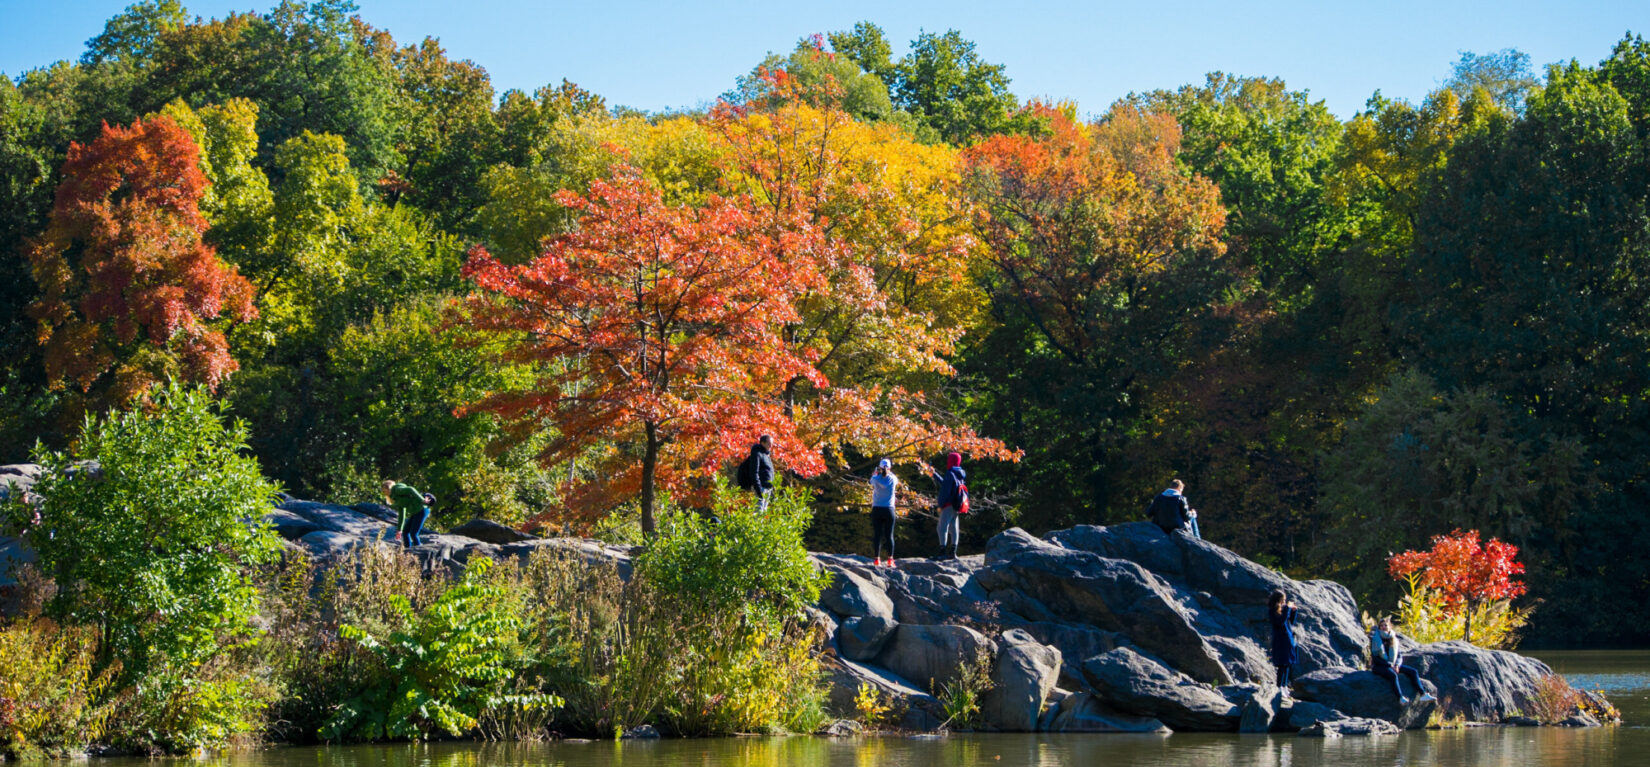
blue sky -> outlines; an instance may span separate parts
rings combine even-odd
[[[1356,111],[1377,88],[1389,96],[1417,99],[1443,81],[1460,52],[1520,48],[1539,65],[1574,58],[1594,64],[1628,31],[1650,35],[1650,0],[1574,0],[1570,2],[1258,2],[951,2],[695,2],[471,0],[464,2],[358,0],[363,18],[405,42],[436,35],[455,58],[469,58],[487,68],[496,87],[529,89],[566,78],[605,96],[611,104],[654,110],[707,104],[768,53],[788,51],[805,35],[850,28],[859,19],[882,25],[898,55],[920,30],[959,29],[989,61],[1006,64],[1016,95],[1075,100],[1087,113],[1096,113],[1127,92],[1199,82],[1208,70],[1283,77],[1292,87],[1307,89],[1343,118]],[[129,0],[0,0],[0,71],[14,76],[27,69],[80,54],[83,43]],[[275,0],[184,0],[191,14],[216,17],[233,10],[266,10]]]

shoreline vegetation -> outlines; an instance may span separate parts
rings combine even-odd
[[[391,509],[282,500],[244,454],[244,433],[203,390],[174,387],[158,391],[150,406],[88,421],[74,452],[40,454],[42,465],[6,467],[5,523],[22,532],[0,635],[0,710],[9,755],[66,755],[98,743],[122,753],[183,753],[255,742],[311,743],[464,738],[495,740],[975,729],[1066,732],[1271,731],[1362,735],[1475,722],[1596,726],[1619,718],[1601,696],[1575,691],[1539,662],[1457,641],[1412,646],[1441,702],[1402,702],[1368,670],[1364,634],[1351,594],[1333,582],[1297,582],[1211,544],[1146,523],[1072,528],[1040,540],[1015,527],[991,539],[985,554],[875,568],[860,557],[808,553],[802,537],[812,515],[805,489],[779,488],[763,509],[750,494],[719,485],[701,511],[663,504],[659,530],[641,546],[528,536],[493,524],[470,528],[499,542],[435,532],[414,549],[394,544]],[[1290,698],[1266,683],[1273,671],[1259,648],[1266,621],[1248,601],[1281,590],[1294,594],[1301,669]]]
[[[899,53],[874,23],[805,38],[758,63],[705,110],[646,115],[569,83],[497,94],[482,66],[372,26],[348,0],[282,1],[267,11],[193,18],[177,0],[140,0],[110,19],[82,57],[0,77],[0,254],[32,283],[0,294],[0,456],[35,461],[0,472],[10,572],[0,639],[0,751],[59,754],[99,742],[135,752],[180,753],[266,738],[280,740],[791,732],[870,725],[1050,731],[1300,731],[1336,736],[1463,721],[1609,723],[1612,708],[1506,648],[1518,643],[1642,646],[1650,641],[1650,519],[1650,346],[1650,43],[1630,32],[1595,65],[1571,59],[1538,69],[1518,50],[1465,55],[1419,104],[1380,95],[1345,121],[1281,79],[1224,74],[1099,106],[1015,97],[1008,74],[958,31],[924,32]],[[387,479],[438,497],[416,557],[398,552],[375,500]],[[879,465],[899,484],[895,567],[865,566],[869,475]],[[1381,648],[1425,667],[1370,670],[1360,606],[1403,619]],[[925,475],[942,455],[959,514],[938,514],[948,556],[935,557]],[[1143,502],[1169,483],[1194,524],[1190,538],[1139,521]],[[729,488],[730,468],[748,454],[780,487],[771,498]],[[1270,657],[1265,599],[1287,606]]]

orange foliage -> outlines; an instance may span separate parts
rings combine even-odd
[[[1217,187],[1206,179],[1185,173],[1174,163],[1181,133],[1172,116],[1119,105],[1096,124],[1079,123],[1066,111],[1035,102],[1029,108],[1049,126],[1047,135],[996,135],[965,151],[983,206],[979,220],[992,256],[1012,297],[1023,304],[1053,347],[1076,362],[1104,344],[1110,328],[1097,322],[1096,302],[1109,306],[1138,278],[1163,271],[1173,259],[1195,251],[1222,253],[1225,215]]]
[[[756,204],[751,213],[773,246],[768,261],[811,269],[821,279],[797,292],[798,319],[784,329],[784,342],[797,353],[811,358],[833,383],[827,391],[799,378],[786,382],[780,393],[808,444],[843,463],[849,452],[914,461],[949,448],[979,457],[1016,460],[1021,453],[984,436],[935,406],[926,388],[955,374],[947,359],[982,303],[968,280],[976,241],[970,228],[954,154],[948,148],[920,146],[892,126],[862,125],[841,111],[795,103],[794,82],[781,71],[763,71],[777,99],[743,108],[720,105],[710,119],[724,153],[727,191],[750,196]]]
[[[208,184],[199,168],[199,149],[187,132],[165,116],[135,122],[128,128],[105,127],[90,145],[71,144],[47,230],[27,248],[31,271],[42,292],[29,311],[37,321],[49,379],[58,388],[68,380],[87,392],[111,367],[116,369],[112,394],[118,402],[132,400],[165,376],[216,386],[237,369],[222,332],[207,321],[226,313],[241,322],[255,317],[253,286],[201,239],[208,226],[198,206]]]
[[[593,184],[588,198],[562,191],[557,201],[583,213],[577,232],[555,239],[544,254],[526,265],[506,266],[479,249],[464,270],[482,291],[469,299],[470,320],[479,329],[519,335],[522,339],[510,355],[513,361],[537,363],[544,373],[533,390],[495,393],[467,410],[492,412],[525,430],[552,423],[558,434],[542,455],[547,460],[574,461],[605,444],[615,444],[570,491],[575,521],[587,521],[624,499],[640,494],[644,530],[652,530],[656,488],[689,493],[694,467],[710,474],[729,459],[741,458],[758,433],[771,433],[788,470],[808,477],[823,470],[819,451],[802,440],[783,405],[769,396],[796,379],[824,389],[829,384],[806,353],[784,342],[783,331],[799,319],[794,298],[820,283],[809,259],[773,260],[772,251],[809,248],[803,234],[771,240],[741,200],[713,196],[702,207],[672,206],[634,168],[621,167],[612,178]]]

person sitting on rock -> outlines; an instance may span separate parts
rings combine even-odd
[[[382,488],[387,504],[396,510],[398,515],[397,538],[406,547],[411,548],[422,544],[420,534],[429,513],[429,505],[434,504],[434,496],[420,492],[411,486],[391,480],[384,480]]]
[[[1184,484],[1181,479],[1173,479],[1167,489],[1153,499],[1147,510],[1147,517],[1167,534],[1183,530],[1196,539],[1201,537],[1197,522],[1197,514],[1183,494]]]
[[[1419,695],[1417,703],[1437,700],[1424,690],[1419,672],[1402,664],[1402,651],[1397,634],[1393,628],[1390,617],[1382,617],[1370,635],[1370,649],[1372,672],[1379,676],[1392,682],[1401,706],[1408,706],[1411,700],[1404,694],[1400,676],[1407,676],[1415,687]]]
[[[1268,614],[1272,629],[1271,648],[1271,660],[1277,671],[1277,685],[1285,694],[1289,694],[1290,676],[1293,666],[1297,660],[1297,643],[1293,630],[1297,609],[1284,592],[1280,590],[1272,592],[1269,599]]]

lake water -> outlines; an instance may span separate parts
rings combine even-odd
[[[952,735],[947,737],[831,739],[805,737],[526,744],[459,743],[321,748],[273,748],[210,760],[231,767],[752,767],[960,767],[968,764],[1001,767],[1106,767],[1110,765],[1174,765],[1178,767],[1351,767],[1409,765],[1524,767],[1529,766],[1650,766],[1650,651],[1533,652],[1578,687],[1603,690],[1624,714],[1624,726],[1587,729],[1549,728],[1472,728],[1460,730],[1408,732],[1396,737],[1321,739],[1284,735]],[[110,767],[136,767],[138,760],[97,761]]]

